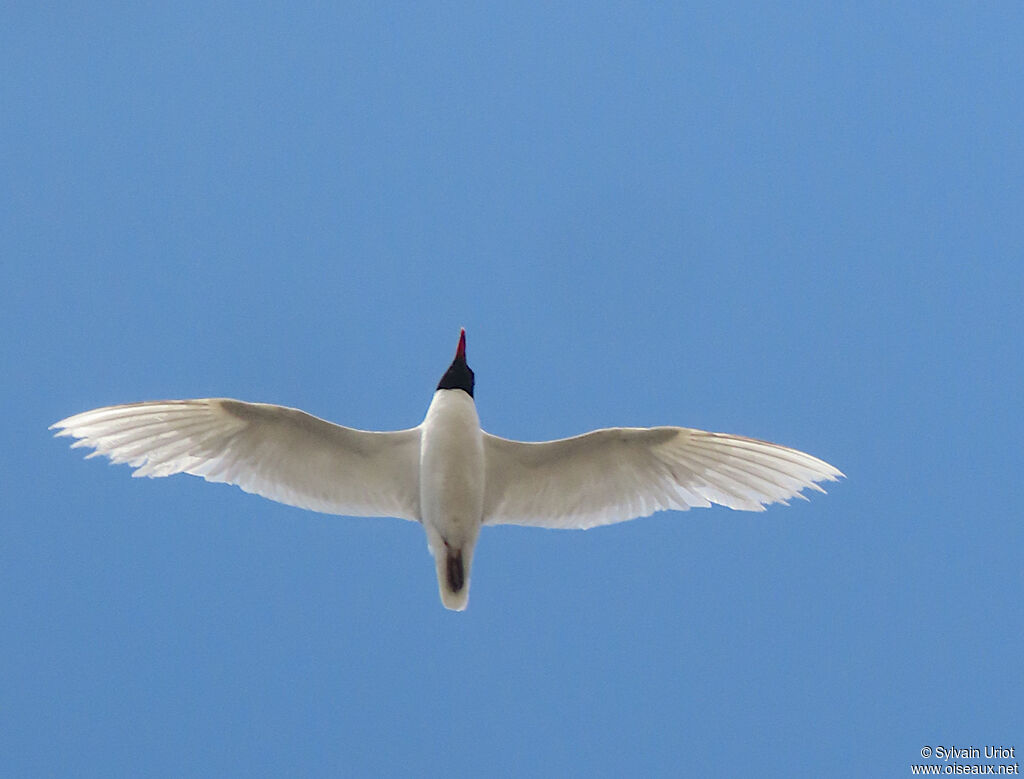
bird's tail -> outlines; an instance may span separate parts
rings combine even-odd
[[[470,577],[471,549],[467,555],[465,550],[445,546],[436,555],[437,574],[441,599],[445,607],[452,610],[461,611],[465,609],[468,603]]]

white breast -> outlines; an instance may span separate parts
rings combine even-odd
[[[464,391],[456,389],[443,389],[436,392],[422,426],[420,465],[421,514],[431,547],[437,549],[445,543],[454,548],[471,547],[476,540],[482,520],[484,489],[483,437],[473,399]]]

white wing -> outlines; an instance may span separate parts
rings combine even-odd
[[[96,450],[88,456],[106,455],[115,463],[127,463],[137,468],[132,476],[162,477],[178,473],[194,474],[212,482],[225,482],[282,503],[326,513],[360,516],[390,516],[419,521],[419,428],[390,432],[372,432],[338,426],[293,408],[216,398],[146,402],[100,408],[69,417],[50,427],[60,429],[57,435],[78,438],[73,447],[89,447]]]
[[[558,528],[587,528],[646,516],[660,510],[682,510],[719,504],[738,510],[764,511],[764,505],[800,496],[804,487],[823,491],[815,482],[835,479],[843,475],[829,464],[803,452],[756,439],[678,427],[602,429],[568,439],[537,443],[517,442],[484,433],[486,472],[484,524],[514,524]]]

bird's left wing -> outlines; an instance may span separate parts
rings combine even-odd
[[[571,438],[537,443],[513,441],[484,433],[485,473],[484,523],[529,525],[553,528],[585,528],[628,520],[668,509],[682,510],[719,504],[738,510],[763,511],[765,505],[798,496],[807,487],[823,492],[816,482],[840,478],[841,472],[822,460],[794,449],[751,438],[678,427],[602,429]]]
[[[201,476],[208,481],[235,484],[245,490],[285,504],[327,513],[355,516],[390,516],[419,521],[419,428],[388,432],[363,431],[336,425],[293,408],[218,398],[145,402],[100,408],[74,415],[50,426],[60,430],[56,435],[79,438],[72,446],[96,449],[88,456],[105,455],[115,463],[127,463],[136,467],[133,476],[163,477],[181,472]]]

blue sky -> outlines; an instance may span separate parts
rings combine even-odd
[[[1023,7],[1001,2],[926,4],[476,4],[86,5],[13,8],[0,31],[0,291],[0,402],[7,416],[0,509],[0,758],[8,775],[679,775],[906,775],[924,745],[1024,745],[1020,516],[1024,162]],[[481,534],[468,612],[443,610],[421,528],[399,520],[339,518],[304,512],[189,477],[141,481],[50,438],[48,424],[89,407],[147,399],[223,396],[293,405],[346,425],[379,429],[417,425],[450,358],[464,325],[483,427],[508,438],[549,439],[609,425],[675,424],[763,437],[820,455],[849,475],[826,495],[754,515],[719,508],[663,515],[583,533],[500,527]]]

